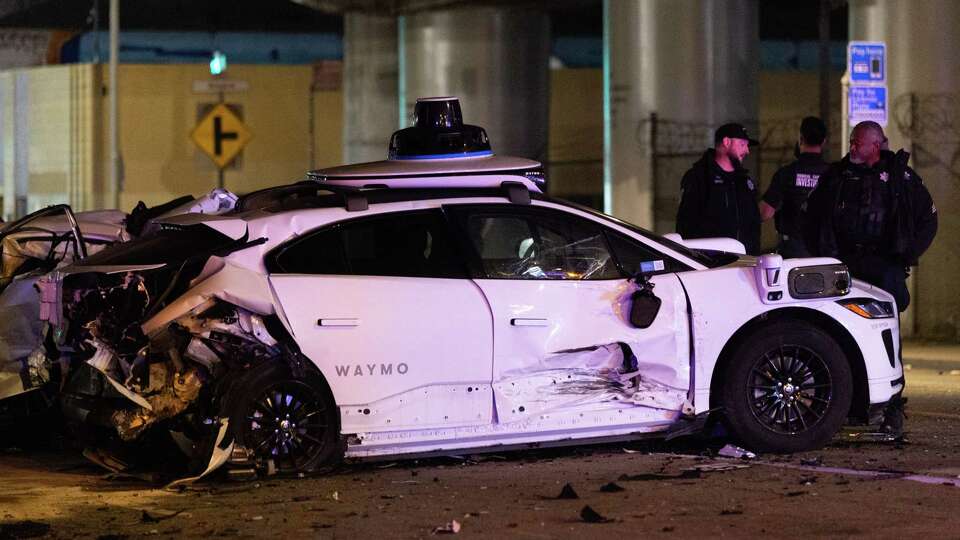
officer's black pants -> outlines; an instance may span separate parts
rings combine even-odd
[[[853,277],[863,280],[888,292],[895,298],[899,312],[906,310],[910,302],[910,296],[906,284],[906,273],[905,266],[900,262],[876,255],[870,255],[857,258],[846,263]]]
[[[812,257],[802,240],[798,237],[791,237],[781,236],[777,251],[784,259],[795,258]]]

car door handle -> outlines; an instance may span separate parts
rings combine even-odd
[[[318,320],[318,326],[327,327],[355,327],[360,325],[360,320],[357,318],[323,318]]]
[[[548,319],[542,318],[513,318],[510,322],[512,326],[526,326],[545,327],[550,325]]]

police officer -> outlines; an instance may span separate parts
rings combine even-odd
[[[807,246],[814,255],[837,257],[847,265],[852,275],[888,291],[894,296],[900,311],[904,311],[911,301],[906,286],[907,267],[917,264],[919,256],[932,244],[938,225],[936,206],[918,174],[906,164],[910,155],[901,150],[895,154],[881,149],[885,138],[880,124],[868,121],[856,125],[850,135],[850,154],[829,168],[808,198],[803,227]]]
[[[681,199],[677,216],[677,233],[686,238],[731,237],[743,243],[748,254],[758,254],[760,246],[760,216],[756,201],[757,196],[756,185],[742,165],[743,158],[749,154],[749,146],[759,144],[756,140],[751,139],[743,125],[730,123],[717,128],[714,138],[715,146],[707,151],[684,175],[681,184]]]
[[[776,171],[759,205],[760,214],[763,222],[775,217],[775,225],[779,235],[778,252],[785,258],[810,257],[804,243],[800,223],[802,207],[811,191],[815,188],[820,177],[829,166],[822,160],[822,148],[825,142],[827,131],[823,121],[816,117],[810,116],[802,119],[798,146],[799,152],[798,159]]]

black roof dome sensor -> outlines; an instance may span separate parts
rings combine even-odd
[[[491,156],[493,154],[486,132],[482,127],[464,124],[459,99],[455,97],[418,98],[414,112],[415,126],[397,131],[391,137],[389,149],[389,160],[420,160]]]

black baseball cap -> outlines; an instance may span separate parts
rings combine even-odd
[[[715,144],[719,144],[723,138],[730,138],[747,140],[750,146],[754,146],[760,143],[755,139],[750,138],[746,129],[744,126],[738,123],[728,123],[719,127],[715,132]]]

